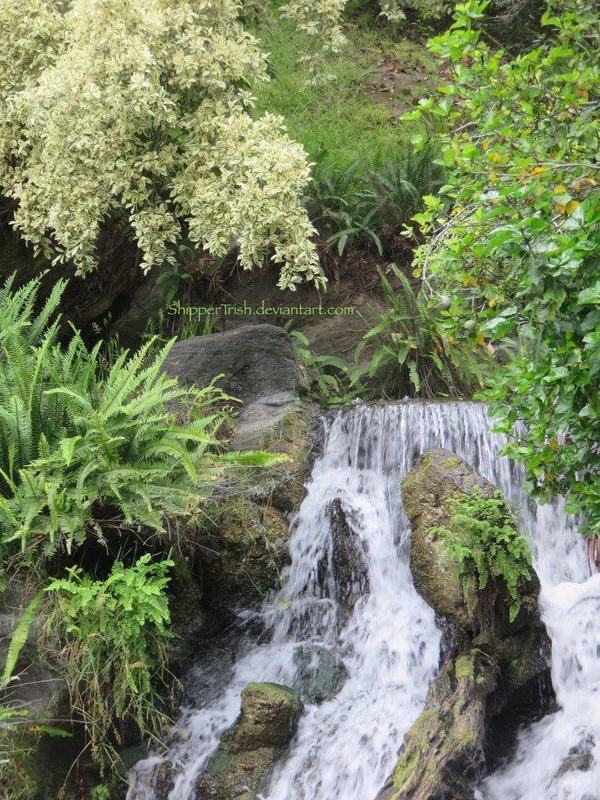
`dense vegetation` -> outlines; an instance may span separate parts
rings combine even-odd
[[[152,338],[132,353],[70,325],[59,314],[68,287],[59,270],[94,277],[99,239],[108,228],[137,247],[134,271],[159,267],[183,281],[191,264],[221,287],[227,257],[247,268],[278,264],[277,286],[293,291],[304,281],[322,289],[346,275],[378,296],[380,307],[352,359],[313,353],[304,332],[294,332],[318,402],[415,397],[480,397],[487,400],[511,442],[508,452],[525,464],[530,491],[544,498],[565,494],[571,511],[583,513],[590,536],[600,536],[600,280],[600,122],[600,14],[593,0],[552,0],[545,11],[533,0],[515,5],[472,0],[457,5],[448,31],[445,4],[432,0],[247,2],[117,0],[0,0],[0,192],[12,226],[43,258],[46,272],[30,282],[17,274],[0,289],[0,552],[4,582],[23,581],[29,604],[14,632],[1,682],[10,688],[19,655],[37,618],[44,655],[68,688],[71,715],[84,731],[80,744],[106,772],[129,731],[156,738],[169,713],[171,627],[169,597],[177,561],[212,508],[240,492],[247,468],[274,462],[267,453],[223,454],[231,401],[216,386],[184,390],[161,369],[173,343]],[[482,589],[502,577],[509,591],[512,617],[518,612],[517,583],[528,576],[522,542],[499,517],[491,527],[507,540],[515,561],[501,564],[489,531],[495,502],[476,498],[451,520],[459,560],[474,562]],[[32,796],[13,736],[16,724],[26,730],[26,714],[5,708],[0,713],[0,774],[16,800]],[[404,61],[424,79],[415,91],[399,78]],[[516,18],[528,26],[529,44],[513,41]],[[441,83],[436,95],[421,98],[423,87]],[[439,34],[422,47],[423,31]]]
[[[428,211],[417,217],[428,237],[415,262],[432,298],[447,293],[453,298],[447,313],[458,336],[468,325],[473,346],[509,342],[508,362],[491,375],[488,394],[506,432],[512,435],[518,422],[525,423],[510,452],[526,464],[530,488],[543,497],[568,492],[571,510],[584,511],[590,532],[600,533],[600,460],[598,438],[600,415],[597,386],[600,369],[600,299],[598,279],[600,251],[600,193],[597,188],[600,141],[600,65],[595,57],[599,42],[598,11],[595,3],[575,0],[554,5],[542,16],[540,37],[534,48],[509,60],[502,49],[492,49],[481,36],[476,26],[487,4],[472,1],[458,7],[452,30],[431,42],[431,49],[449,60],[453,82],[442,88],[443,100],[426,100],[418,114],[434,115],[445,125],[443,160],[448,169],[448,183],[440,197],[427,199]]]
[[[184,389],[160,370],[172,343],[152,353],[152,341],[132,355],[120,351],[108,365],[101,354],[102,341],[89,350],[78,331],[73,331],[67,346],[59,342],[60,319],[56,312],[65,286],[59,280],[47,301],[39,305],[39,279],[14,290],[12,278],[0,291],[0,545],[4,581],[26,581],[32,600],[13,636],[1,684],[8,686],[35,615],[43,619],[42,652],[67,686],[73,718],[84,725],[85,743],[102,769],[116,760],[116,747],[130,725],[155,737],[168,711],[157,690],[166,688],[170,611],[166,592],[174,563],[169,556],[175,545],[179,553],[189,551],[195,523],[218,498],[219,489],[230,464],[259,465],[272,463],[277,457],[260,453],[222,454],[216,434],[229,419],[224,396],[218,388]],[[27,796],[27,780],[10,759],[0,765],[4,777],[10,772],[12,797]]]
[[[471,494],[459,495],[451,499],[449,527],[432,527],[431,532],[442,537],[447,544],[453,557],[460,566],[464,595],[467,600],[475,589],[487,594],[488,608],[493,609],[502,591],[507,591],[509,616],[511,623],[517,616],[521,607],[521,596],[523,584],[531,578],[531,555],[527,538],[518,532],[515,519],[508,510],[501,492],[496,491],[487,498],[477,486]]]

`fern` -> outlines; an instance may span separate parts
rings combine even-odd
[[[432,527],[431,532],[443,537],[448,544],[452,555],[460,565],[464,591],[468,592],[474,576],[480,591],[489,589],[494,599],[502,585],[506,588],[509,600],[509,621],[513,623],[521,607],[520,587],[531,578],[531,555],[527,539],[518,532],[514,518],[508,509],[501,493],[497,490],[489,497],[484,496],[481,488],[475,487],[470,494],[450,499],[451,517],[449,527],[442,526]]]
[[[134,354],[119,352],[110,367],[100,366],[100,343],[89,350],[76,330],[65,348],[56,341],[57,321],[53,316],[65,285],[59,284],[37,318],[33,318],[39,284],[36,280],[13,293],[7,283],[0,293],[0,320],[5,319],[10,333],[0,334],[0,541],[9,547],[19,545],[26,559],[35,560],[40,551],[47,557],[61,551],[72,553],[91,535],[104,544],[113,532],[152,530],[163,535],[166,515],[175,515],[179,520],[191,517],[213,496],[225,471],[270,465],[278,456],[263,453],[221,454],[216,434],[228,415],[220,409],[226,397],[214,384],[201,390],[181,387],[161,369],[174,341],[170,341],[155,354],[153,338]]]
[[[5,664],[0,683],[0,687],[4,687],[10,682],[21,651],[27,641],[30,629],[35,619],[37,611],[44,597],[44,591],[39,591],[32,599],[27,606],[20,619],[12,635],[8,650]]]
[[[131,568],[115,561],[107,580],[94,580],[78,567],[68,569],[66,578],[53,580],[46,590],[54,599],[53,609],[46,623],[45,630],[52,633],[51,641],[57,660],[62,666],[74,707],[80,715],[97,760],[102,768],[115,759],[121,730],[132,720],[142,732],[157,730],[167,720],[160,710],[156,689],[167,678],[166,646],[170,636],[169,624],[170,618],[166,588],[169,581],[168,571],[173,565],[173,561],[152,562],[150,555],[146,553]]]
[[[365,395],[396,397],[405,396],[431,398],[442,396],[467,397],[482,385],[483,369],[491,366],[491,360],[483,349],[475,354],[469,344],[463,345],[447,333],[443,316],[429,306],[421,290],[416,290],[404,273],[395,265],[391,265],[389,278],[380,268],[379,272],[387,309],[379,314],[375,325],[369,329],[356,349],[354,358],[357,365],[366,345],[374,341],[376,346],[369,364],[363,367],[357,366],[352,373],[352,383]]]

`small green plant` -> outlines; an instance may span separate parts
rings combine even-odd
[[[103,768],[116,759],[116,748],[121,740],[127,723],[134,723],[142,733],[154,735],[167,720],[160,703],[158,691],[168,677],[166,647],[170,637],[168,600],[165,590],[169,581],[168,570],[174,565],[170,559],[152,563],[150,554],[145,554],[131,568],[115,561],[107,580],[95,580],[78,567],[67,569],[67,578],[52,581],[46,590],[55,600],[45,624],[48,646],[60,665],[69,690],[72,710],[83,721],[93,757]]]
[[[31,756],[32,747],[27,747],[19,733],[21,728],[27,724],[28,711],[23,709],[15,709],[8,706],[0,706],[0,787],[8,794],[2,795],[13,800],[29,800],[35,790],[27,770],[23,768],[23,762],[28,760]]]
[[[110,788],[104,782],[92,788],[91,792],[91,796],[92,800],[110,800]]]
[[[367,393],[396,397],[406,396],[432,398],[440,396],[468,397],[480,386],[483,367],[492,363],[487,351],[475,342],[460,342],[446,331],[446,324],[441,312],[429,306],[422,290],[416,289],[396,265],[390,265],[390,277],[379,269],[387,309],[378,315],[378,323],[368,330],[355,352],[356,364],[364,348],[370,341],[375,340],[376,348],[370,364],[353,370],[353,383],[364,386]]]
[[[315,400],[329,404],[337,404],[347,402],[357,396],[357,392],[350,389],[350,375],[349,366],[346,360],[336,356],[318,355],[312,352],[309,341],[301,331],[295,330],[290,333],[297,343],[297,351],[301,359],[308,378],[311,383],[311,395]]]
[[[497,490],[487,498],[480,487],[475,487],[471,493],[460,495],[450,500],[451,517],[449,527],[437,526],[430,531],[442,537],[448,543],[452,556],[459,562],[466,598],[475,583],[479,591],[488,590],[493,603],[502,587],[506,587],[509,599],[509,619],[512,623],[521,609],[520,587],[531,578],[531,555],[527,539],[517,531],[514,517],[509,510],[501,493]]]
[[[375,248],[378,254],[391,253],[391,246],[404,227],[422,207],[422,195],[436,194],[443,182],[444,175],[443,168],[436,163],[434,146],[426,143],[418,153],[407,147],[391,157],[374,157],[368,162],[357,162],[343,170],[335,170],[321,164],[316,167],[310,196],[306,200],[307,209],[313,223],[331,245],[335,247],[337,256],[341,258],[348,247],[362,245]]]

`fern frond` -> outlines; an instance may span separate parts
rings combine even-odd
[[[39,591],[31,600],[22,615],[12,635],[8,650],[4,668],[0,682],[0,686],[4,687],[10,682],[20,654],[22,649],[26,643],[31,626],[34,621],[36,613],[45,595],[44,591]]]

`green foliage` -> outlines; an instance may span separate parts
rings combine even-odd
[[[36,789],[33,778],[29,773],[28,764],[32,756],[32,747],[26,743],[22,735],[22,730],[28,725],[27,721],[28,711],[24,709],[15,709],[8,706],[0,706],[0,786],[9,800],[30,800]]]
[[[44,596],[43,590],[34,595],[24,611],[15,629],[12,634],[0,683],[0,688],[5,687],[12,678],[20,652],[26,643],[31,626],[35,620],[36,614]]]
[[[431,42],[431,49],[447,60],[452,82],[441,90],[443,98],[424,100],[419,115],[441,120],[453,131],[442,137],[443,161],[450,173],[444,196],[429,199],[426,212],[416,217],[428,237],[415,262],[424,280],[437,292],[450,295],[457,336],[467,321],[473,326],[468,338],[486,337],[493,342],[509,341],[515,356],[491,378],[487,396],[503,430],[515,438],[508,452],[525,463],[530,491],[543,498],[568,492],[571,510],[585,513],[590,533],[600,534],[600,450],[597,443],[600,424],[600,286],[598,282],[600,250],[600,203],[598,154],[600,150],[600,65],[595,55],[600,44],[600,12],[596,3],[585,0],[554,0],[542,17],[544,37],[533,49],[511,60],[500,50],[492,51],[479,34],[487,4],[471,0],[458,6],[452,30]]]
[[[83,721],[93,757],[103,767],[115,760],[117,748],[128,721],[132,721],[142,732],[155,733],[166,720],[161,710],[157,687],[164,685],[167,677],[166,646],[170,636],[168,599],[164,591],[169,581],[167,573],[173,562],[168,560],[152,563],[150,554],[145,554],[131,568],[115,561],[107,580],[94,580],[77,567],[67,569],[67,578],[52,580],[46,591],[54,597],[54,606],[45,623],[49,645],[54,651],[54,657],[61,666],[70,694],[72,709]]]
[[[338,257],[342,257],[347,248],[365,241],[375,247],[380,256],[393,250],[394,241],[403,227],[422,206],[422,195],[436,193],[443,182],[443,170],[435,161],[435,152],[432,145],[426,145],[416,154],[412,148],[401,149],[393,158],[375,159],[370,163],[358,162],[343,171],[334,170],[327,167],[317,167],[311,193],[306,202],[310,218],[327,241],[335,246]]]
[[[481,383],[483,367],[490,361],[482,347],[474,352],[456,340],[449,332],[447,320],[443,313],[429,306],[422,289],[417,290],[396,265],[391,265],[389,276],[379,269],[387,309],[379,314],[377,323],[366,333],[355,353],[355,361],[359,360],[360,355],[366,344],[374,340],[377,345],[369,365],[353,370],[353,382],[364,385],[367,394],[391,397],[406,396],[432,398],[441,396],[468,397]]]
[[[290,333],[297,343],[297,351],[302,361],[304,369],[311,386],[310,393],[313,400],[330,404],[346,403],[357,396],[357,391],[350,389],[350,367],[347,361],[340,357],[316,354],[311,351],[309,340],[301,331],[295,330]]]
[[[451,515],[449,527],[433,527],[431,532],[442,537],[448,543],[452,556],[459,562],[466,594],[472,586],[472,578],[475,577],[479,591],[488,589],[495,600],[501,585],[505,586],[509,597],[509,619],[512,623],[521,609],[520,587],[531,577],[531,556],[527,539],[518,532],[513,515],[509,511],[501,493],[497,490],[489,497],[485,497],[480,487],[475,487],[470,494],[462,494],[450,500]]]
[[[234,0],[222,0],[217,4],[162,0],[0,0],[0,189],[15,202],[13,224],[36,249],[56,261],[74,264],[80,275],[95,269],[97,242],[109,218],[140,246],[142,270],[173,262],[182,239],[221,257],[237,242],[239,262],[248,269],[269,257],[281,266],[279,286],[290,289],[303,280],[323,282],[311,236],[313,231],[299,200],[310,176],[305,151],[284,133],[281,119],[271,114],[253,115],[252,85],[267,80],[266,61],[258,40],[247,32],[239,20],[240,5]]]
[[[399,124],[399,115],[421,96],[424,78],[432,71],[433,59],[422,44],[399,39],[386,28],[370,29],[355,25],[348,27],[346,44],[342,53],[327,63],[327,70],[336,80],[307,86],[311,71],[297,63],[298,52],[305,46],[305,40],[289,22],[276,18],[256,31],[269,52],[268,63],[271,80],[256,86],[256,113],[275,113],[283,117],[290,136],[304,146],[311,161],[317,163],[317,180],[324,167],[332,172],[343,172],[357,162],[371,165],[377,159],[394,158],[397,151],[402,149],[409,137],[409,126]],[[383,68],[388,65],[398,72],[388,73]]]
[[[29,567],[39,588],[45,587],[49,570],[54,578],[47,590],[55,602],[41,605],[43,593],[37,592],[15,628],[1,682],[7,684],[36,614],[45,619],[43,649],[55,672],[68,685],[73,716],[84,723],[92,756],[103,768],[113,760],[124,735],[133,730],[155,737],[166,718],[157,698],[167,678],[166,646],[170,633],[166,589],[170,547],[180,543],[180,526],[189,523],[191,530],[210,505],[238,493],[254,467],[266,467],[286,457],[263,452],[223,453],[216,434],[229,417],[222,405],[228,398],[213,385],[201,390],[182,388],[161,369],[172,342],[155,352],[153,339],[132,356],[116,347],[88,346],[74,329],[65,345],[58,337],[69,332],[55,313],[65,286],[59,282],[48,300],[36,311],[40,281],[36,280],[14,291],[10,280],[0,292],[0,542],[9,573]],[[151,536],[153,552],[162,549],[163,560],[154,564],[147,552],[131,567],[115,561],[105,581],[99,564],[88,575],[76,562],[99,543],[110,560],[117,549],[130,558],[147,549]],[[7,769],[20,775],[12,752],[12,729],[6,733]],[[64,735],[63,730],[33,724],[26,733]],[[65,577],[59,577],[66,562],[72,564]],[[10,788],[16,799],[22,789]]]
[[[59,281],[46,301],[39,310],[35,308],[40,282],[33,281],[13,291],[14,278],[9,278],[0,290],[0,494],[5,494],[9,485],[19,479],[17,471],[39,455],[49,440],[53,440],[66,429],[67,419],[63,405],[57,398],[45,395],[44,390],[48,385],[48,372],[56,372],[54,357],[58,333],[57,308],[66,283]]]
[[[162,533],[166,514],[186,518],[214,492],[216,476],[222,469],[214,452],[217,431],[226,416],[215,407],[225,396],[213,386],[199,391],[181,388],[160,369],[173,342],[148,359],[151,341],[132,356],[122,351],[103,375],[99,367],[99,344],[89,351],[78,333],[74,333],[67,348],[57,344],[58,320],[50,321],[64,287],[61,283],[36,319],[32,308],[40,285],[36,280],[13,295],[8,286],[0,297],[0,319],[3,325],[0,341],[0,461],[3,484],[0,499],[0,531],[4,545],[17,541],[31,562],[39,558],[40,549],[47,555],[81,545],[90,534],[104,542],[106,530],[139,530],[143,527]]]
[[[91,796],[92,800],[110,800],[110,789],[106,784],[102,783],[94,787],[91,791]]]

